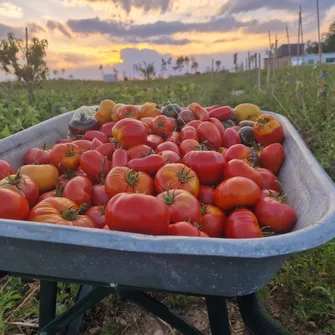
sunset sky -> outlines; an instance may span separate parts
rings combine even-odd
[[[129,76],[133,76],[133,64],[143,61],[154,62],[158,73],[162,57],[166,58],[170,56],[174,59],[180,55],[194,56],[200,62],[200,71],[211,64],[212,59],[220,60],[226,68],[232,68],[233,52],[239,52],[239,61],[244,60],[247,52],[264,52],[269,45],[267,31],[271,30],[273,38],[278,35],[279,45],[286,42],[285,24],[288,25],[291,35],[291,42],[296,42],[298,29],[297,25],[299,5],[303,7],[304,35],[305,40],[317,38],[316,8],[315,0],[187,0],[6,0],[0,0],[0,38],[5,38],[8,32],[14,32],[16,36],[23,37],[24,27],[28,27],[29,35],[47,39],[49,43],[47,55],[49,69],[66,69],[65,77],[71,74],[76,78],[100,79],[99,64],[103,65],[106,73],[110,73],[113,66],[124,72]],[[323,32],[327,31],[329,23],[335,20],[335,0],[320,0],[320,12]],[[5,77],[0,72],[0,79]]]

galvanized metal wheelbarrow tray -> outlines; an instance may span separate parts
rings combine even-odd
[[[296,209],[298,220],[295,230],[287,234],[267,238],[235,240],[231,239],[201,239],[186,237],[152,236],[41,224],[20,221],[0,220],[0,270],[33,278],[95,284],[105,286],[115,283],[119,285],[147,290],[156,290],[197,295],[230,297],[245,296],[259,290],[271,280],[289,255],[323,245],[335,237],[335,186],[311,153],[288,119],[281,115],[275,114],[284,127],[286,140],[284,144],[286,156],[279,178],[287,194],[288,202]],[[68,124],[74,112],[70,112],[44,122],[0,141],[0,159],[6,160],[16,168],[22,165],[25,152],[30,148],[39,146],[44,142],[49,145],[66,136]]]

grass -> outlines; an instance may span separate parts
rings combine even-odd
[[[166,80],[131,82],[108,84],[100,82],[51,80],[46,82],[43,89],[37,91],[35,105],[28,106],[26,94],[15,84],[0,84],[0,139],[49,118],[84,105],[98,104],[103,98],[110,98],[120,102],[140,104],[150,100],[164,105],[168,100],[184,105],[196,101],[204,105],[221,104],[228,104],[232,106],[245,102],[255,103],[265,110],[271,110],[285,115],[292,121],[313,153],[334,181],[335,177],[335,66],[324,67],[327,74],[320,87],[320,69],[308,67],[296,69],[284,69],[277,71],[277,80],[274,84],[274,92],[264,92],[266,74],[262,74],[262,91],[258,92],[255,87],[256,73],[221,73]],[[260,292],[272,315],[294,334],[335,334],[335,246],[334,242],[319,248],[292,256],[284,265],[275,278]],[[12,333],[36,334],[36,327],[20,326],[11,323],[16,322],[36,324],[38,315],[36,282],[14,278],[2,280],[0,287],[0,334]],[[137,332],[136,327],[144,327],[146,322],[134,322],[129,314],[137,316],[139,320],[145,317],[139,311],[115,298],[109,298],[90,313],[84,322],[86,327],[97,327],[98,319],[98,334],[127,334],[124,330]],[[184,313],[191,307],[200,310],[204,307],[203,301],[192,298],[172,295],[166,296],[159,295],[159,299],[176,311]],[[61,312],[71,304],[77,293],[78,286],[61,284],[59,290],[57,312]],[[117,317],[125,317],[128,327],[119,323]],[[244,90],[243,94],[239,96],[230,94],[234,90]],[[325,90],[326,95],[319,94]]]

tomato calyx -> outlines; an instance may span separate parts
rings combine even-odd
[[[19,184],[21,180],[21,176],[22,176],[20,172],[18,172],[14,175],[16,176],[11,176],[9,173],[8,176],[6,178],[7,184],[13,185],[17,187],[19,190]]]
[[[107,158],[105,155],[102,163],[102,168],[99,181],[97,182],[100,184],[104,184],[105,182],[105,166],[107,159]]]
[[[45,151],[46,149],[47,151],[47,147],[46,142],[43,142],[41,146],[40,145],[40,149]]]
[[[85,113],[81,112],[83,113],[80,113],[79,118],[80,121],[84,122],[88,120],[87,115],[86,117]]]
[[[143,153],[141,154],[141,158],[142,158],[155,154],[154,150],[153,150],[151,147],[147,153]]]
[[[170,206],[171,205],[175,202],[175,198],[178,194],[174,193],[176,192],[176,189],[174,189],[171,195],[169,188],[166,192],[166,195],[162,195],[164,196],[164,203],[165,201],[166,205]]]
[[[201,209],[201,214],[204,215],[207,213],[207,205],[203,204],[205,203],[200,203]]]
[[[133,186],[137,184],[138,182],[138,180],[139,172],[137,172],[133,169],[126,174],[126,179],[128,183],[128,184]]]
[[[73,148],[72,148],[68,150],[65,155],[67,157],[72,157],[78,153],[75,153],[73,149]]]
[[[115,149],[122,149],[123,147],[123,143],[116,138],[113,138],[111,141],[111,143],[115,144]]]
[[[180,182],[184,184],[184,183],[188,183],[193,177],[194,179],[194,176],[189,176],[189,174],[192,170],[191,167],[188,171],[184,172],[185,168],[183,168],[182,171],[177,173],[177,175],[179,179]]]
[[[158,121],[156,127],[158,129],[160,129],[164,127],[165,125],[165,121]]]
[[[78,210],[78,214],[82,215],[83,214],[91,207],[87,204],[89,203],[84,203],[80,205]]]
[[[63,218],[66,220],[70,221],[74,221],[76,219],[80,212],[80,207],[78,210],[74,210],[73,207],[71,207],[61,213]]]
[[[75,172],[74,171],[70,169],[66,166],[60,163],[59,166],[64,174],[66,175],[66,179],[69,180],[70,180],[76,176]]]
[[[211,149],[207,146],[206,145],[207,141],[202,142],[199,146],[195,146],[195,148],[199,151],[211,151]]]
[[[283,186],[278,180],[274,181],[279,185],[280,191],[278,195],[276,195],[270,190],[269,189],[270,196],[279,202],[283,204],[287,203],[286,202],[286,196],[287,196],[285,192],[284,191]]]
[[[266,227],[262,227],[261,230],[263,234],[264,237],[270,237],[275,235],[275,233],[270,226],[264,226]]]

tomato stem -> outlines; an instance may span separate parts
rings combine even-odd
[[[138,182],[138,180],[139,172],[135,172],[135,171],[133,168],[131,171],[126,174],[126,179],[129,185],[133,185],[132,186],[137,184]]]
[[[170,190],[169,189],[166,191],[166,195],[164,195],[164,202],[169,206],[173,204],[175,200],[176,194],[175,195],[176,189],[174,189],[172,194],[170,194]]]
[[[79,214],[80,210],[80,207],[78,210],[74,210],[73,207],[71,207],[66,210],[62,212],[62,217],[66,220],[72,221],[76,219]]]
[[[185,174],[184,169],[186,168],[183,168],[181,172],[177,172],[179,173],[177,174],[179,179],[183,184],[189,182],[190,180],[191,179],[195,177],[193,176],[189,176],[189,174],[192,170],[193,169],[189,169]]]

